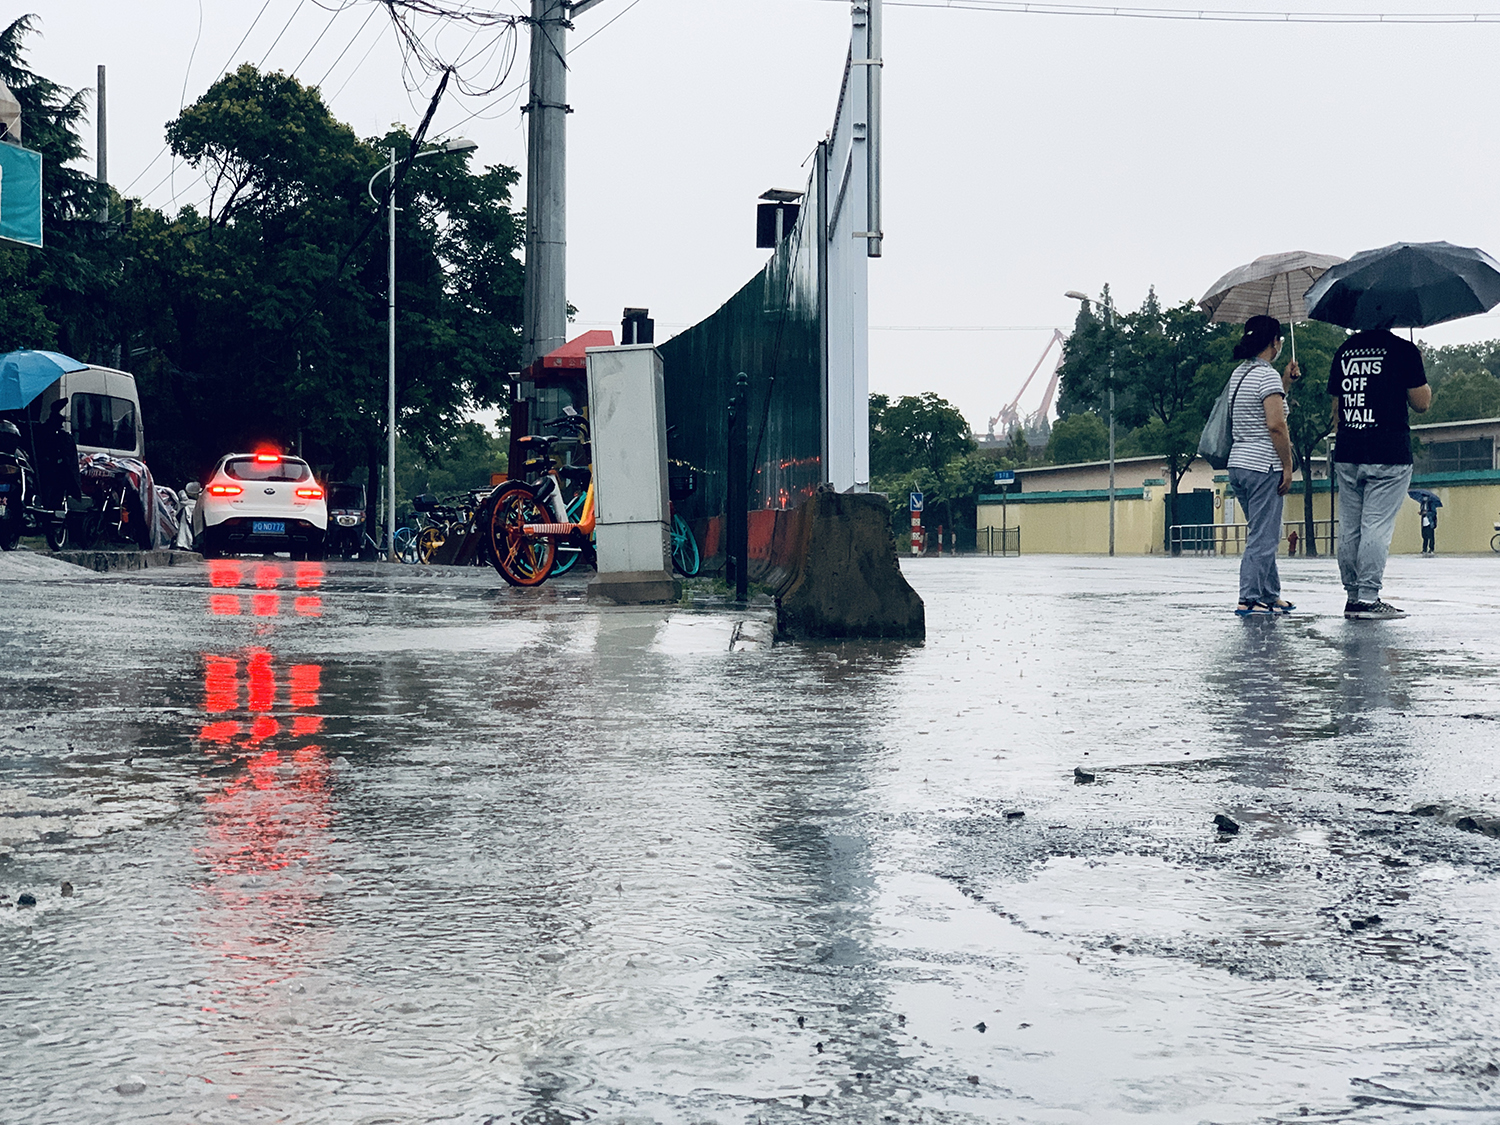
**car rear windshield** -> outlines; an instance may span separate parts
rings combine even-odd
[[[224,472],[233,479],[248,481],[295,482],[309,479],[312,475],[306,463],[294,458],[279,458],[274,461],[262,461],[250,456],[230,458],[225,464]]]

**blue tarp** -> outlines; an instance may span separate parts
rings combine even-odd
[[[0,355],[0,410],[22,410],[64,373],[85,369],[88,365],[65,355],[47,351],[23,350]]]

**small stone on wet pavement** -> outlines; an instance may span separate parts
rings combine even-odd
[[[1219,832],[1226,834],[1238,834],[1241,827],[1238,823],[1226,815],[1222,814],[1216,814],[1213,820],[1213,822]]]
[[[1085,784],[1095,782],[1096,776],[1094,773],[1085,771],[1080,767],[1075,767],[1073,773],[1075,784]]]

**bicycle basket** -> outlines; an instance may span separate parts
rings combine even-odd
[[[428,494],[424,494],[413,498],[412,505],[417,512],[431,512],[438,506],[438,502],[435,496]]]
[[[679,467],[674,465],[669,467],[669,493],[671,500],[675,503],[684,501],[696,491],[698,486],[698,471],[690,467]]]

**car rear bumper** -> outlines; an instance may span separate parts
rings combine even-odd
[[[231,517],[206,525],[205,531],[213,534],[220,550],[233,550],[245,547],[257,547],[269,550],[284,549],[290,545],[320,544],[324,540],[325,529],[309,520],[280,516]],[[285,530],[279,534],[258,530],[256,524],[281,523]]]

